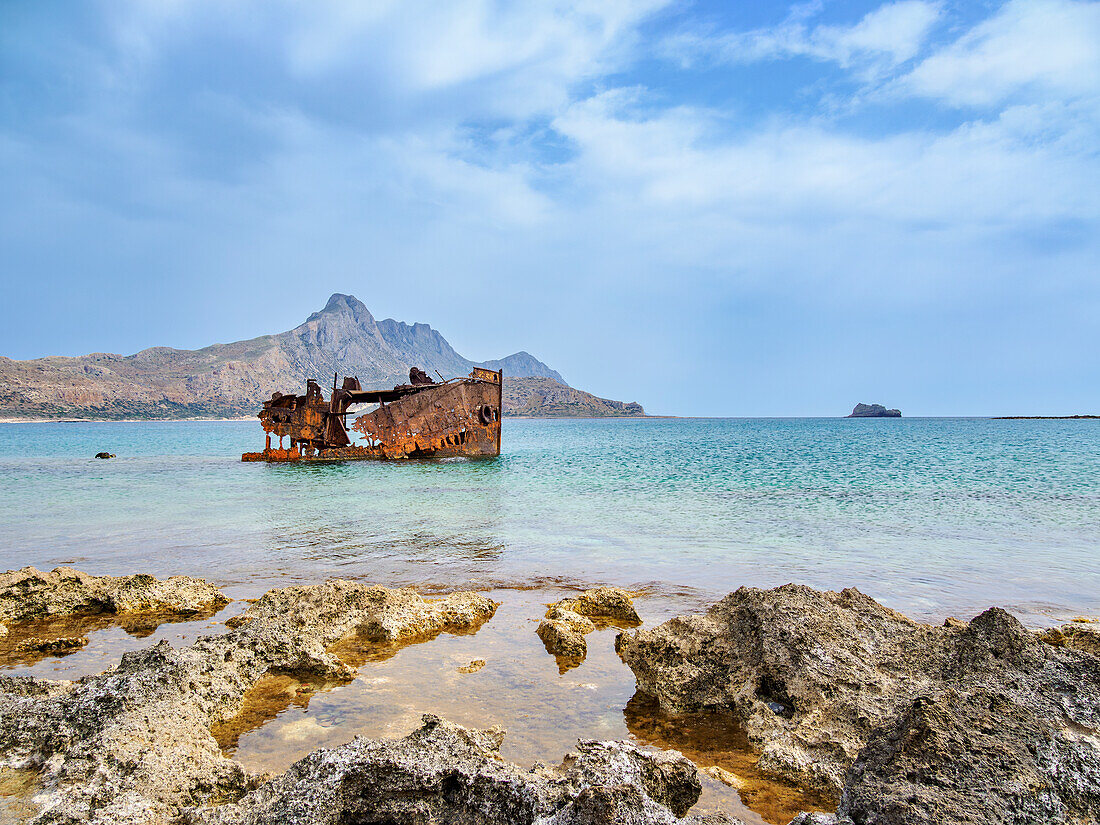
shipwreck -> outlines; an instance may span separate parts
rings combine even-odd
[[[363,390],[357,377],[346,377],[338,388],[334,377],[331,397],[327,401],[317,380],[308,379],[305,395],[274,393],[258,414],[267,437],[264,451],[242,454],[242,461],[280,462],[497,456],[500,452],[503,373],[475,367],[469,376],[435,381],[417,367],[410,369],[409,383],[382,390]],[[378,406],[356,417],[350,428],[363,436],[361,443],[354,443],[347,422],[353,406],[365,404]],[[272,436],[278,437],[278,447],[272,444]]]

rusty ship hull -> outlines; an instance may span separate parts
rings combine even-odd
[[[305,396],[275,394],[258,414],[267,438],[263,451],[242,454],[242,461],[286,462],[459,457],[492,457],[500,454],[503,372],[476,368],[469,376],[436,383],[415,367],[410,373],[410,383],[387,390],[361,390],[357,378],[345,378],[342,387],[334,386],[331,398],[326,401],[316,381],[308,380]],[[377,404],[376,408],[358,416],[349,428],[363,436],[364,443],[353,443],[347,422],[351,407],[360,404]]]

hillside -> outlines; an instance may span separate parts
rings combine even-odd
[[[641,417],[645,415],[644,408],[635,402],[626,403],[597,397],[591,394],[571,387],[548,377],[508,377],[506,372],[502,413],[507,416],[570,417]]]
[[[419,366],[434,376],[437,371],[447,377],[468,374],[475,365],[504,370],[507,385],[513,377],[536,376],[568,390],[559,373],[524,351],[491,362],[473,362],[457,353],[441,334],[426,324],[408,324],[390,319],[377,322],[363,303],[351,295],[333,294],[323,310],[312,314],[300,326],[282,333],[194,350],[155,347],[127,356],[99,352],[77,357],[52,356],[23,362],[0,357],[0,417],[39,419],[76,418],[106,419],[151,418],[236,417],[252,415],[272,392],[301,391],[307,378],[316,378],[325,386],[334,374],[358,376],[364,386],[388,387],[407,381],[409,366]],[[537,404],[524,414],[539,415]]]

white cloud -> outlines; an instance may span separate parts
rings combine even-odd
[[[699,106],[659,106],[645,87],[614,89],[577,100],[574,82],[630,62],[619,53],[646,11],[614,4],[576,4],[557,16],[541,4],[492,16],[480,2],[466,0],[437,17],[398,5],[323,5],[308,27],[275,26],[285,38],[260,44],[299,81],[329,86],[335,78],[389,76],[403,96],[451,111],[421,121],[384,113],[368,128],[306,109],[311,85],[297,100],[269,87],[256,101],[232,87],[212,89],[235,103],[226,109],[246,133],[266,136],[264,151],[241,151],[232,174],[197,176],[175,151],[193,136],[158,133],[94,109],[82,117],[80,165],[113,170],[115,198],[103,198],[105,209],[162,214],[185,223],[197,215],[218,214],[217,224],[262,234],[267,220],[278,222],[286,239],[310,229],[343,249],[342,232],[356,231],[399,261],[399,242],[416,246],[420,237],[438,233],[436,245],[475,261],[508,235],[509,256],[546,255],[550,238],[572,256],[562,266],[610,280],[640,267],[679,270],[688,266],[729,279],[767,277],[781,290],[827,285],[841,294],[862,289],[881,275],[863,259],[865,244],[874,243],[896,272],[896,283],[919,289],[985,277],[977,272],[957,274],[952,256],[989,258],[1004,238],[1061,223],[1100,222],[1099,194],[1080,183],[1098,172],[1088,125],[1074,130],[1076,111],[1058,101],[1014,107],[992,119],[941,132],[899,128],[883,136],[866,136],[807,117],[763,121],[731,135],[720,114]],[[922,46],[941,9],[936,3],[900,2],[880,7],[852,26],[794,29],[786,46],[844,62],[877,53],[888,63],[907,60]],[[175,53],[161,38],[191,39],[195,6],[184,4],[170,22],[162,6],[145,23],[127,23],[128,41],[142,43],[143,60]],[[528,144],[532,111],[551,122],[545,133],[569,146],[546,160]],[[54,166],[62,187],[93,192],[103,181],[62,166],[64,154]],[[508,114],[488,138],[469,136],[463,120],[494,111]],[[339,81],[340,105],[371,92],[370,83]],[[283,4],[281,13],[305,14],[303,6]],[[517,102],[499,107],[508,92]]]
[[[334,4],[318,14],[311,3],[302,17],[303,30],[290,44],[292,62],[298,69],[314,73],[346,60],[354,64],[371,61],[371,52],[384,51],[405,74],[412,86],[421,89],[441,88],[506,72],[541,73],[567,83],[607,68],[608,50],[665,0],[631,3],[608,0],[580,0],[570,3],[532,2],[506,5],[480,0],[460,0],[444,5],[413,1],[373,4]]]
[[[464,88],[477,85],[476,94],[461,97],[461,105],[468,115],[474,107],[492,116],[527,117],[565,104],[571,84],[620,68],[633,59],[637,25],[671,0],[534,0],[502,4],[493,0],[456,0],[442,5],[424,0],[315,0],[242,0],[233,3],[199,0],[188,3],[133,0],[128,4],[107,5],[121,52],[144,62],[156,60],[166,45],[215,40],[245,48],[298,83],[329,86],[336,83],[392,98],[411,108],[426,97],[461,93]]]
[[[567,176],[584,184],[573,203],[570,236],[579,249],[616,247],[621,257],[605,265],[604,279],[624,265],[630,273],[672,273],[682,289],[713,294],[749,290],[841,307],[850,303],[904,306],[1034,288],[1048,279],[1062,287],[1094,291],[1091,257],[1100,255],[1100,191],[1080,183],[1100,176],[1093,146],[1042,132],[1047,110],[1013,109],[995,121],[967,123],[945,133],[915,130],[879,137],[851,135],[826,124],[774,120],[740,136],[729,137],[718,114],[688,107],[645,113],[638,90],[617,90],[577,103],[553,123],[576,144],[577,153]]]
[[[851,27],[820,26],[814,33],[814,39],[818,42],[823,55],[834,54],[842,66],[850,63],[853,55],[868,53],[887,55],[893,64],[903,63],[916,55],[941,15],[941,4],[916,0],[901,0],[883,6],[869,13],[857,24]]]
[[[746,285],[789,299],[907,301],[1030,278],[1037,266],[1055,268],[1062,284],[1096,269],[1086,261],[1099,254],[1100,190],[1081,184],[1097,177],[1096,133],[1074,99],[1029,100],[979,121],[936,130],[889,122],[883,134],[859,133],[805,114],[729,126],[728,114],[660,99],[644,86],[581,95],[585,83],[630,65],[648,7],[578,2],[558,13],[540,3],[491,14],[482,2],[460,0],[437,15],[405,4],[292,4],[184,4],[123,26],[122,51],[138,60],[152,91],[172,102],[164,118],[196,130],[168,132],[141,87],[120,85],[146,120],[135,120],[117,98],[67,117],[58,133],[22,141],[3,166],[41,180],[54,215],[73,209],[64,237],[106,244],[99,259],[144,243],[140,259],[154,268],[167,252],[181,281],[230,272],[244,284],[261,290],[293,282],[305,271],[338,281],[349,272],[379,274],[371,288],[382,305],[415,296],[424,320],[477,309],[514,289],[529,305],[605,307],[627,294],[642,302],[672,281],[687,294],[730,296]],[[802,53],[864,70],[906,63],[922,51],[942,9],[937,3],[899,2],[885,5],[850,26],[791,26],[735,41],[759,57]],[[177,115],[198,89],[227,102],[222,117],[262,140],[234,145],[215,123]],[[255,89],[220,71],[196,79],[186,74],[242,42],[262,79]],[[179,158],[199,140],[229,158],[230,173],[198,174]],[[975,54],[998,40],[989,22],[951,48]],[[340,117],[380,88],[393,97],[363,108],[375,119],[367,123]],[[332,96],[333,109],[310,108],[319,93]],[[558,153],[537,144],[544,136],[567,145]],[[493,116],[482,135],[469,122]],[[133,223],[155,223],[156,231],[133,231]],[[262,12],[269,7],[284,16],[273,24]],[[1069,241],[1046,241],[1054,229]]]
[[[884,68],[898,65],[915,57],[942,15],[941,3],[923,0],[897,0],[874,9],[853,25],[822,25],[808,26],[804,21],[806,14],[799,8],[778,26],[718,35],[680,34],[666,42],[666,52],[689,64],[702,56],[728,63],[746,63],[800,56],[839,63],[842,67]]]
[[[1080,185],[1080,175],[1094,171],[1097,164],[1089,147],[1052,140],[1036,131],[1045,114],[1039,110],[1012,110],[995,122],[966,124],[946,134],[912,131],[879,138],[861,137],[822,126],[795,122],[774,122],[739,138],[724,138],[717,117],[707,111],[680,107],[639,118],[633,110],[634,94],[616,90],[576,104],[553,124],[577,144],[579,155],[573,174],[598,192],[616,193],[626,202],[654,208],[711,209],[734,221],[790,223],[861,219],[902,224],[984,225],[1077,218],[1100,219],[1100,193]]]
[[[1100,3],[1074,0],[1011,0],[992,17],[984,21],[953,43],[928,57],[899,82],[899,89],[915,95],[942,100],[957,106],[984,106],[998,103],[1020,92],[1039,99],[1073,98],[1100,94]]]

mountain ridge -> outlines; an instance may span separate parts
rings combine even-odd
[[[193,350],[154,346],[130,355],[96,353],[80,356],[52,356],[20,362],[0,356],[0,416],[34,419],[84,418],[88,419],[234,417],[251,416],[272,392],[300,391],[309,377],[326,384],[328,375],[357,375],[365,386],[391,386],[407,381],[408,367],[417,366],[434,376],[437,371],[448,378],[467,374],[476,366],[505,370],[505,377],[540,377],[568,389],[560,374],[524,350],[494,361],[476,362],[462,357],[431,325],[386,319],[378,322],[363,303],[353,296],[334,292],[324,307],[292,330]],[[576,389],[580,415],[595,397]]]

